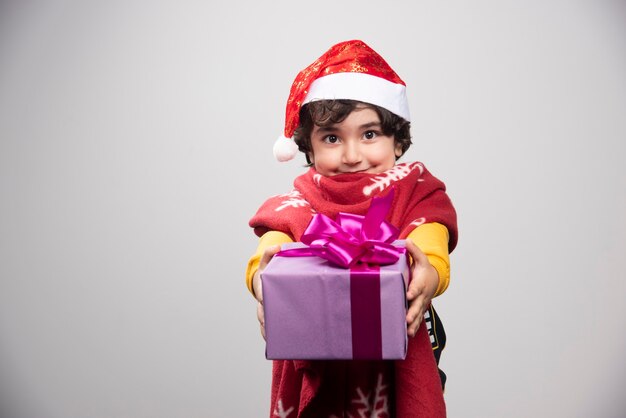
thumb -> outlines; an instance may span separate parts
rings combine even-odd
[[[407,238],[405,241],[406,243],[406,247],[409,253],[413,260],[413,264],[417,265],[422,264],[428,260],[426,256],[413,241]]]
[[[418,272],[417,267],[423,266],[425,262],[428,262],[426,255],[409,239],[406,239],[406,247],[409,252],[409,254],[412,258],[411,267],[411,278],[407,290],[407,299],[412,300],[418,296],[421,292],[420,286],[422,285],[422,280],[421,282]]]
[[[259,263],[259,270],[262,271],[266,266],[274,255],[281,250],[281,246],[277,244],[278,245],[273,245],[266,248],[264,251]]]

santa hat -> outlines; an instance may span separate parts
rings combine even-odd
[[[410,120],[405,84],[381,56],[359,39],[336,44],[314,62],[299,73],[293,83],[287,103],[284,133],[274,144],[274,154],[278,161],[290,161],[297,152],[298,148],[293,139],[293,135],[299,124],[299,114],[301,107],[307,103],[318,100],[349,99],[376,105],[386,109],[408,121]]]

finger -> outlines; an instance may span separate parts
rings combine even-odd
[[[262,304],[263,303],[262,282],[259,271],[257,271],[254,276],[253,281],[253,289],[255,298]]]
[[[410,301],[414,300],[417,297],[423,292],[423,285],[422,280],[419,279],[417,273],[413,278],[409,284],[407,291],[407,299]]]
[[[410,324],[423,315],[425,303],[424,305],[424,298],[417,298],[409,307],[406,317],[407,323]]]
[[[406,243],[405,245],[411,256],[413,260],[414,264],[418,265],[428,261],[426,256],[417,245],[415,245],[411,239],[405,239]]]
[[[419,316],[419,317],[410,324],[409,325],[407,329],[407,333],[410,337],[414,337],[416,334],[422,321],[422,315]]]
[[[266,339],[265,328],[264,314],[264,310],[263,306],[260,302],[257,306],[257,316],[259,321],[261,334],[264,340]]]
[[[275,245],[267,248],[264,251],[259,262],[259,266],[253,278],[253,288],[254,294],[256,298],[259,302],[263,303],[262,285],[261,274],[273,256],[281,249],[280,245]]]
[[[423,320],[424,312],[427,305],[427,298],[421,296],[412,303],[409,307],[406,318],[407,322],[407,334],[412,337],[416,335],[417,329],[418,331],[420,325]]]
[[[264,319],[264,309],[262,304],[260,303],[258,303],[257,308],[257,317],[259,322],[262,327],[264,327],[265,322]]]
[[[280,251],[281,247],[280,245],[272,245],[274,246],[267,247],[264,251],[262,256],[259,262],[259,270],[262,271],[276,253]]]

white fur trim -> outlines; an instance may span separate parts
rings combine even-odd
[[[292,138],[286,138],[283,134],[274,142],[273,151],[275,157],[278,161],[283,162],[288,161],[294,158],[298,151],[298,146]]]
[[[397,84],[376,76],[363,73],[346,72],[327,75],[316,79],[311,85],[309,91],[302,104],[318,100],[333,99],[350,99],[373,104],[385,108],[410,122],[410,115],[405,85]]]

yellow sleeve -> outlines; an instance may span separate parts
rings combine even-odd
[[[441,294],[447,289],[450,279],[450,266],[448,248],[449,234],[447,229],[444,225],[437,223],[428,223],[419,226],[412,231],[408,236],[425,254],[433,267],[437,270],[439,277],[439,284],[435,294],[435,297]]]
[[[258,246],[255,253],[249,260],[247,265],[245,277],[248,289],[254,296],[254,292],[252,286],[252,280],[254,275],[258,269],[261,256],[266,248],[274,245],[278,245],[286,243],[293,242],[290,236],[284,233],[277,231],[268,231],[260,238]]]

